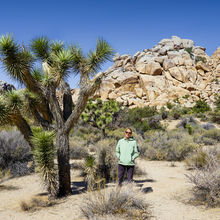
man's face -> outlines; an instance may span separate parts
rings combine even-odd
[[[130,130],[126,130],[125,133],[125,138],[128,139],[131,137],[132,133]]]

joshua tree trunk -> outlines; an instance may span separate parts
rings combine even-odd
[[[57,152],[58,161],[59,179],[59,196],[63,196],[67,195],[71,193],[70,171],[69,156],[69,139],[68,134],[63,133],[58,131],[57,136],[57,146],[59,146]]]

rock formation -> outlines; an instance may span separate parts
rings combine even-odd
[[[126,106],[132,107],[155,106],[159,107],[163,106],[168,102],[178,99],[180,103],[188,107],[193,105],[195,101],[201,98],[205,100],[212,106],[215,100],[215,94],[220,95],[220,46],[210,58],[205,52],[206,48],[199,46],[195,46],[193,41],[188,39],[182,39],[173,35],[171,39],[163,39],[151,49],[146,49],[141,52],[139,51],[132,57],[131,55],[127,54],[121,56],[117,53],[113,60],[115,64],[106,71],[107,76],[103,81],[99,90],[96,92],[95,97],[101,97],[102,100],[114,99]],[[73,96],[73,100],[75,100],[77,95],[77,89]]]

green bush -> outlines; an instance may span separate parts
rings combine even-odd
[[[192,60],[194,56],[193,52],[193,48],[191,47],[187,47],[183,49],[187,52],[188,52],[191,58]]]
[[[135,128],[137,132],[143,133],[148,130],[152,129],[156,129],[151,126],[151,118],[154,116],[159,114],[155,107],[146,107],[142,108],[138,108],[128,109],[125,110],[123,119],[121,121],[121,125],[124,127],[131,127]],[[162,127],[161,126],[158,121],[158,127]]]
[[[197,64],[200,60],[202,63],[206,63],[207,61],[205,57],[197,56],[195,58],[195,64]]]
[[[199,99],[201,100],[196,101],[196,104],[192,107],[192,111],[195,113],[203,113],[211,110],[210,106],[203,100]]]
[[[191,136],[193,132],[193,127],[189,124],[187,122],[186,126],[186,130]]]

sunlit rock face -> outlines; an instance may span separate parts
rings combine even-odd
[[[172,36],[171,39],[163,39],[151,49],[144,49],[143,51],[139,51],[132,56],[128,54],[122,55],[118,54],[117,53],[113,59],[114,63],[106,72],[107,76],[103,81],[99,90],[96,92],[95,97],[101,97],[102,100],[114,99],[122,104],[131,108],[147,106],[156,106],[159,108],[167,103],[174,101],[177,97],[184,106],[191,106],[200,98],[204,99],[209,105],[214,106],[215,96],[220,94],[220,47],[215,51],[211,57],[206,54],[206,49],[201,46],[195,45],[193,41],[189,39],[182,39],[176,36]],[[77,91],[73,96],[75,101],[77,96]]]

